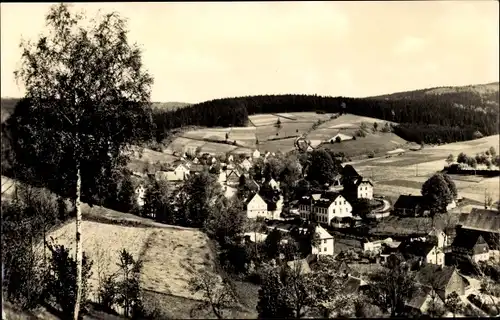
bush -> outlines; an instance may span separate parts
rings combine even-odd
[[[355,132],[355,136],[362,137],[366,137],[366,134],[364,130],[360,129],[359,129]]]
[[[76,260],[69,255],[69,249],[61,245],[54,245],[46,244],[52,254],[49,264],[50,271],[47,278],[47,292],[49,296],[53,298],[60,308],[65,317],[69,319],[73,318],[73,314],[76,298]],[[87,298],[90,288],[88,282],[92,274],[91,272],[92,262],[83,251],[82,276],[82,284],[80,315],[86,312],[89,302]]]
[[[375,155],[373,151],[370,151],[367,156],[369,157],[367,158],[374,158]]]

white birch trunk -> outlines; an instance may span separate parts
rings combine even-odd
[[[76,194],[74,205],[76,214],[76,268],[77,266],[76,285],[77,293],[76,297],[74,313],[74,319],[77,320],[79,315],[81,299],[82,291],[82,253],[81,230],[81,223],[82,217],[80,200],[81,184],[81,179],[80,170],[78,167],[77,171]]]

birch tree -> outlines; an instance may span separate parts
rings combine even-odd
[[[78,318],[81,296],[82,262],[81,216],[80,201],[84,190],[91,205],[94,198],[90,195],[98,194],[105,179],[114,167],[125,164],[127,147],[149,137],[146,130],[151,130],[150,89],[153,79],[144,69],[141,59],[141,51],[136,44],[129,44],[125,20],[116,13],[100,14],[94,19],[86,19],[83,13],[73,13],[69,5],[59,4],[51,7],[46,17],[47,32],[35,41],[23,41],[20,46],[22,51],[20,68],[15,72],[18,82],[25,88],[25,95],[18,105],[8,124],[12,137],[16,163],[35,172],[36,179],[31,182],[48,186],[59,194],[72,199],[76,217],[76,278],[77,296],[74,309],[74,319]]]

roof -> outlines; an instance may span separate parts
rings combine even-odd
[[[452,247],[460,248],[468,250],[473,250],[474,254],[482,253],[489,248],[489,247],[486,241],[479,231],[463,229],[459,229],[452,243]]]
[[[424,200],[423,196],[403,195],[401,195],[397,200],[393,207],[396,209],[416,209],[418,205],[419,207],[424,201]]]
[[[252,242],[264,242],[267,237],[267,235],[263,233],[255,232],[248,232],[244,234],[244,236],[248,236]]]
[[[424,286],[428,286],[435,289],[443,301],[446,293],[445,291],[446,287],[449,283],[453,275],[454,274],[458,274],[460,278],[464,283],[467,287],[469,285],[469,281],[464,277],[457,273],[456,267],[454,266],[440,266],[432,264],[426,264],[421,267],[417,272],[414,280]]]
[[[260,187],[254,179],[245,179],[246,186],[252,191],[258,191]]]
[[[336,134],[330,138],[330,140],[333,139],[337,138],[335,137],[339,137],[343,140],[348,139],[352,139],[352,136],[347,135],[340,133],[338,133]]]
[[[500,215],[499,211],[493,210],[488,210],[476,208],[473,208],[469,214],[464,213],[460,216],[458,224],[462,225],[462,228],[479,230],[497,233],[500,233]]]
[[[427,242],[415,240],[413,241],[406,241],[402,243],[401,244],[398,249],[405,255],[409,255],[421,257],[426,257],[431,251],[435,246],[434,244]]]
[[[362,280],[361,279],[350,276],[349,276],[347,280],[344,284],[343,289],[344,289],[343,292],[345,294],[353,294],[358,292],[361,285]]]
[[[250,203],[253,199],[257,197],[259,198],[265,202],[261,196],[258,193],[255,193],[251,194],[248,198],[247,197],[246,204]]]
[[[324,228],[318,225],[316,228],[315,232],[317,233],[320,239],[328,239],[333,238]]]
[[[345,177],[361,177],[357,171],[356,171],[352,165],[345,165],[342,171],[342,175]]]
[[[429,295],[433,294],[433,290],[431,287],[427,286],[421,286],[415,293],[412,297],[410,301],[406,303],[407,306],[420,310],[423,305],[427,299]]]
[[[355,185],[358,186],[364,183],[368,183],[373,186],[373,182],[372,184],[371,180],[364,178],[360,179],[358,179],[355,181]]]

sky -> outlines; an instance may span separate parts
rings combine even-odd
[[[499,5],[497,1],[467,1],[275,2],[228,2],[114,3],[75,3],[74,9],[84,9],[88,16],[94,16],[100,8],[103,12],[117,11],[128,20],[129,39],[142,47],[145,67],[153,75],[152,100],[160,102],[176,101],[194,103],[217,98],[261,94],[277,94],[296,93],[338,96],[360,97],[440,86],[467,85],[499,81]],[[13,74],[20,62],[20,39],[36,39],[44,31],[46,14],[51,3],[1,3],[1,97],[21,97],[24,89],[16,84]]]

